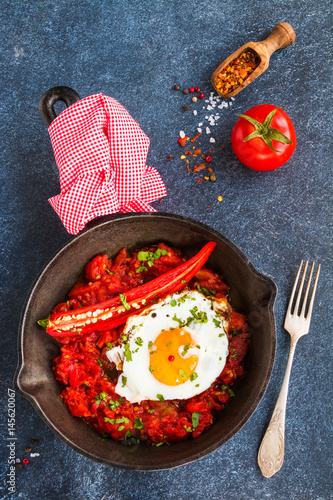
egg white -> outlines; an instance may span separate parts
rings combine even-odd
[[[128,320],[124,329],[125,343],[107,352],[109,360],[115,362],[120,368],[122,360],[122,370],[115,389],[116,393],[125,398],[132,403],[148,400],[169,399],[188,399],[208,389],[224,368],[228,352],[228,339],[226,333],[228,322],[227,313],[230,307],[225,299],[208,298],[198,291],[187,291],[174,294],[154,305],[140,314],[131,316]],[[186,321],[196,313],[195,308],[198,313],[206,313],[208,322],[202,322],[195,320],[182,328],[190,333],[194,341],[200,348],[194,347],[189,349],[184,357],[194,354],[199,358],[195,371],[198,377],[193,380],[189,378],[181,385],[171,386],[159,382],[149,370],[150,361],[149,342],[153,343],[162,330],[169,330],[180,326],[179,321]]]

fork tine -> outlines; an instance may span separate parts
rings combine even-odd
[[[317,285],[321,267],[321,266],[319,263],[315,279],[313,290],[312,292],[308,310],[306,318],[306,320],[309,324],[310,323],[312,312],[315,294],[316,293]],[[314,262],[312,267],[313,269],[314,264]]]
[[[311,267],[310,274],[309,276],[305,294],[304,296],[302,308],[300,315],[300,316],[305,318],[306,316],[305,312],[307,303],[308,296],[312,278],[314,266],[314,262],[313,262]]]
[[[308,265],[308,261],[306,261],[299,289],[297,296],[295,305],[293,313],[294,314],[298,315],[299,306],[302,292],[303,288],[304,282],[306,275]]]
[[[299,267],[296,277],[293,287],[289,302],[286,315],[291,315],[291,311],[295,293],[296,290],[299,277],[303,263],[303,260],[302,260]]]

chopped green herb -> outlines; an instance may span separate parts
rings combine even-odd
[[[186,356],[185,355],[189,349],[191,345],[192,344],[188,343],[184,346],[184,348],[181,354],[182,356]]]
[[[151,341],[149,341],[148,346],[149,349],[151,349],[153,345],[153,342]]]
[[[221,385],[221,390],[223,391],[227,389],[228,389],[228,385]]]
[[[140,429],[144,429],[144,425],[141,418],[139,418],[135,417],[134,428]]]
[[[132,361],[132,354],[130,350],[130,345],[131,344],[127,343],[125,345],[124,354],[127,362]]]
[[[152,414],[156,411],[156,409],[153,409],[149,410],[149,413]]]
[[[229,388],[228,387],[228,392],[231,397],[234,397],[235,395],[235,393]]]
[[[171,340],[170,342],[169,340],[168,344],[165,345],[168,347],[172,345],[172,344]]]
[[[193,431],[199,424],[199,419],[201,415],[202,414],[198,412],[194,412],[193,414],[192,412],[192,419]]]
[[[186,283],[186,280],[184,279],[180,281],[182,282],[180,283]]]
[[[120,404],[119,401],[115,401],[111,400],[109,402],[109,407],[111,410],[115,410],[119,405]]]
[[[148,270],[147,267],[143,266],[140,266],[140,267],[136,269],[136,273],[139,273],[143,271],[147,271]]]
[[[152,366],[149,366],[149,370],[152,374],[154,372],[154,368],[153,370]]]
[[[183,380],[187,380],[188,378],[188,377],[185,372],[184,369],[180,369],[178,372],[180,376],[181,376]]]
[[[192,432],[192,431],[191,427],[189,427],[185,425],[182,426],[185,428],[186,432]]]
[[[112,426],[115,422],[115,419],[107,418],[109,417],[104,417],[104,421],[112,424]]]
[[[140,348],[143,344],[143,341],[141,337],[137,337],[137,340],[136,338],[135,342]]]
[[[231,355],[230,358],[234,358],[238,356],[237,352],[236,354]]]
[[[126,385],[127,381],[127,377],[123,376],[122,377],[122,387],[124,387]]]
[[[129,304],[127,303],[126,296],[123,294],[119,294],[119,295],[121,302],[126,310],[129,310],[130,308]]]
[[[124,342],[127,341],[128,338],[126,337],[128,336],[122,335],[121,337]]]
[[[121,397],[120,396],[118,401],[122,404],[125,402],[125,398]]]
[[[208,289],[202,287],[198,284],[196,285],[198,290],[198,291],[202,293],[204,295],[210,295],[210,293]]]
[[[112,275],[116,274],[112,272],[106,268],[105,270],[108,274]]]
[[[120,418],[115,420],[115,422],[116,424],[123,423],[127,424],[130,423],[130,420],[127,418],[123,416],[123,417]]]
[[[102,367],[103,366],[103,362],[99,359],[97,359],[97,361],[100,367]]]
[[[111,349],[113,348],[113,344],[110,342],[108,342],[107,345],[108,348]]]
[[[177,301],[173,298],[170,303],[172,307],[175,307],[177,305]]]
[[[194,372],[190,375],[190,379],[192,383],[198,376],[196,372]]]
[[[214,318],[213,317],[213,322],[215,325],[215,326],[220,328],[221,326],[221,322],[217,320]]]
[[[124,428],[124,426],[122,425],[118,427],[118,431],[122,431]]]
[[[156,396],[158,400],[161,400],[159,401],[164,402],[165,400],[163,396],[164,395],[158,394]]]
[[[195,387],[199,387],[200,385],[201,384],[196,384]]]

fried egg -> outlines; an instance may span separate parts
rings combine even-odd
[[[207,297],[198,291],[187,291],[171,295],[139,314],[131,316],[127,322],[122,335],[123,343],[106,352],[108,359],[116,364],[117,369],[121,371],[114,391],[132,403],[151,400],[188,399],[208,389],[223,370],[228,353],[228,339],[226,333],[230,315],[230,307],[226,299],[217,299],[213,297]]]

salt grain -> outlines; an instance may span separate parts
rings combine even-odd
[[[197,110],[193,110],[193,115],[197,115]]]
[[[181,131],[179,132],[180,138],[184,138],[186,136],[184,131]]]
[[[206,127],[206,134],[210,134],[211,131],[210,131],[209,127]]]
[[[211,138],[209,139],[211,143],[215,143],[215,139],[213,137],[209,137]]]

